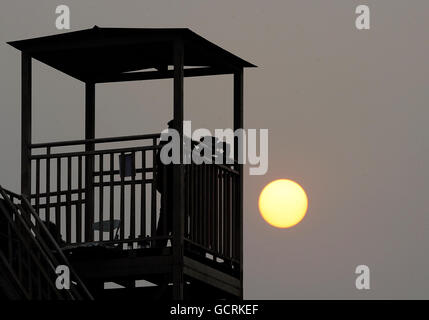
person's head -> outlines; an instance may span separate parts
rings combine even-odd
[[[174,128],[176,127],[176,123],[175,119],[171,119],[173,120],[168,121],[167,126],[168,124],[168,128]]]
[[[176,128],[176,123],[175,119],[171,119],[171,120],[167,122],[168,129],[167,127],[167,129],[162,132],[165,132],[166,130],[166,133],[171,133],[171,130],[175,130]],[[162,133],[161,135],[160,142],[161,144],[165,144],[171,141],[172,139],[172,137],[171,136],[165,137],[164,138]]]

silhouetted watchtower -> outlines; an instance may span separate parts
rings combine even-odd
[[[96,298],[113,296],[119,294],[182,299],[188,297],[242,297],[243,289],[242,275],[243,267],[243,165],[238,163],[237,145],[235,146],[234,163],[205,165],[185,164],[174,165],[171,182],[162,174],[164,181],[158,181],[156,154],[160,150],[159,133],[117,137],[95,137],[95,84],[160,79],[174,79],[174,122],[183,143],[184,97],[184,78],[232,74],[234,87],[233,116],[234,129],[243,128],[243,68],[255,66],[210,42],[188,29],[95,28],[18,41],[8,43],[22,52],[22,95],[21,194],[30,200],[36,214],[56,227],[56,236],[71,264]],[[32,142],[32,80],[38,80],[32,74],[32,62],[33,58],[85,83],[85,139],[72,141]],[[173,183],[172,208],[173,229],[171,234],[156,234],[157,226],[168,221],[159,221],[159,210],[166,198],[157,191],[157,183]],[[115,282],[122,285],[124,289],[102,290],[105,282]],[[156,286],[135,287],[135,280],[147,280]],[[157,247],[157,240],[169,240],[165,246]]]

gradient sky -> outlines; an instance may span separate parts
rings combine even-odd
[[[96,25],[103,27],[187,27],[228,50],[259,66],[245,72],[245,127],[250,128],[268,128],[270,133],[269,170],[265,176],[246,176],[244,204],[244,260],[245,299],[343,299],[428,298],[429,286],[429,195],[429,138],[427,101],[429,97],[429,44],[427,40],[429,5],[428,0],[359,0],[267,0],[203,1],[199,0],[101,1],[2,0],[0,6],[0,161],[0,184],[19,192],[20,134],[20,53],[4,42],[62,32],[55,29],[55,5],[68,4],[71,10],[71,31]],[[96,93],[96,137],[158,132],[172,116],[172,82],[164,80],[98,85]],[[84,85],[39,63],[34,63],[34,98],[33,142],[82,138],[84,123]],[[193,127],[219,128],[232,127],[232,76],[218,76],[213,78],[185,79],[185,118],[193,121]],[[264,222],[257,210],[258,195],[265,184],[280,177],[298,181],[309,194],[309,211],[303,221],[292,229],[278,230]],[[359,31],[354,27],[355,9],[358,4],[371,4],[371,31]],[[371,270],[371,291],[358,291],[355,287],[355,266],[367,264]]]

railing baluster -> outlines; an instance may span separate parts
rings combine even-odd
[[[130,237],[131,239],[135,239],[135,174],[136,174],[134,169],[135,163],[135,154],[133,151],[132,155],[133,167],[131,179],[131,183],[130,192],[131,192],[130,199],[131,203],[130,204]],[[132,247],[132,242],[130,244]]]
[[[156,216],[157,211],[156,204],[156,184],[157,168],[156,153],[154,149],[152,152],[152,159],[153,157],[152,164],[153,172],[152,176],[153,176],[152,182],[151,195],[151,235],[153,238],[156,234],[156,227],[157,229],[156,223],[157,225]],[[154,140],[154,145],[156,144],[156,140]]]
[[[82,190],[82,156],[79,156],[78,159],[78,203],[76,209],[76,242],[78,243],[82,242]]]
[[[233,254],[233,205],[232,207],[233,201],[233,196],[234,198],[232,181],[232,176],[229,172],[228,176],[229,194],[229,207],[228,205],[229,211],[229,257],[232,258]]]
[[[187,165],[184,165],[184,204],[185,208],[184,213],[184,237],[186,238],[188,237],[188,233],[189,209],[189,170]]]
[[[194,182],[195,183],[194,188],[194,194],[193,194],[195,206],[194,207],[194,238],[196,243],[198,243],[199,239],[199,222],[200,202],[200,192],[199,188],[200,170],[200,165],[199,165],[194,164]]]
[[[140,236],[143,238],[147,237],[146,236],[146,151],[142,151],[142,163],[141,165],[142,169],[141,190],[141,204],[140,231]]]
[[[51,159],[47,157],[46,162],[46,200],[45,219],[47,221],[51,221],[50,208],[50,163]],[[47,155],[50,155],[51,151],[50,147],[48,147],[47,150]]]
[[[172,215],[173,213],[168,211],[171,207],[172,206],[166,203],[168,202],[167,201],[171,204],[172,198],[171,199],[172,195],[168,193],[171,189],[168,184],[167,177],[168,171],[167,166],[164,165],[162,169],[163,171],[163,178],[162,183],[163,189],[162,200],[162,204],[161,206],[164,211],[163,217],[163,221],[160,222],[163,228],[161,229],[165,231],[165,234],[161,235],[163,236],[168,236],[168,224],[167,220],[169,219],[173,219]],[[169,221],[170,225],[172,225],[172,221]]]
[[[192,164],[188,164],[187,167],[187,174],[188,184],[187,188],[188,196],[188,206],[186,210],[187,210],[188,218],[189,220],[187,233],[186,237],[190,240],[192,240],[192,234],[193,214],[193,209],[192,190],[193,180],[192,176],[193,176],[192,168]]]
[[[205,203],[204,207],[203,216],[204,216],[203,241],[204,247],[208,248],[209,246],[209,230],[210,224],[209,220],[210,210],[210,202],[209,187],[208,185],[210,177],[209,176],[209,169],[210,165],[205,163],[204,164],[204,171],[203,192],[203,196],[205,200],[204,203]]]
[[[217,234],[218,226],[218,170],[216,166],[213,166],[213,250],[217,252],[218,250],[218,238]]]
[[[234,201],[235,196],[234,176],[230,174],[230,191],[231,189],[230,196],[230,209],[231,223],[230,227],[231,233],[230,231],[231,239],[231,244],[230,257],[234,259],[235,251],[235,217],[234,212],[235,214]]]
[[[206,189],[207,183],[206,184],[207,178],[207,164],[203,163],[202,166],[202,186],[201,184],[202,192],[202,198],[203,202],[202,211],[202,245],[207,248],[207,217],[208,209],[207,211],[208,205],[207,200],[207,187]]]
[[[195,181],[194,183],[195,175],[194,165],[192,162],[192,158],[191,160],[191,164],[188,165],[189,169],[189,215],[190,217],[189,232],[188,236],[189,240],[194,241],[194,234],[195,214],[195,198],[194,194],[195,186]]]
[[[210,244],[212,250],[215,250],[215,244],[216,238],[215,234],[216,222],[216,169],[215,165],[212,165],[211,168],[211,195],[210,193],[211,199],[211,230],[210,228],[211,234]]]
[[[209,165],[208,165],[204,163],[203,166],[204,178],[202,188],[203,188],[204,206],[203,211],[203,215],[204,219],[203,220],[204,224],[203,231],[203,243],[204,247],[208,247],[208,236],[209,220],[208,222],[209,216],[209,206],[208,185],[208,178],[209,180],[208,169]]]
[[[72,207],[71,200],[72,179],[72,157],[68,157],[67,160],[67,188],[66,203],[67,201],[66,208],[66,241],[67,243],[71,243],[71,205]]]
[[[223,195],[224,199],[223,206],[223,253],[226,257],[227,253],[227,249],[228,245],[227,238],[228,218],[227,212],[228,200],[228,196],[227,191],[228,193],[227,180],[227,173],[224,169],[223,172]]]
[[[212,169],[213,165],[209,164],[207,166],[207,179],[206,183],[207,191],[207,196],[208,200],[207,201],[208,205],[207,220],[207,247],[211,249],[212,247],[212,212],[213,208],[212,201],[212,193],[213,195],[212,188]]]
[[[202,164],[200,165],[199,166],[199,181],[198,185],[199,193],[199,201],[200,203],[198,213],[198,219],[199,223],[198,228],[198,243],[202,245],[204,244],[203,238],[204,234],[203,232],[204,226],[204,204],[205,206],[204,199],[203,185],[204,181],[204,171],[203,173],[204,165]]]
[[[229,173],[225,173],[226,175],[225,179],[226,183],[226,223],[225,227],[226,237],[226,250],[225,255],[229,258],[231,255],[231,190],[230,175]]]
[[[124,178],[125,172],[122,172],[120,182],[120,231],[120,238],[121,240],[125,238],[125,191]],[[121,159],[124,159],[124,153],[121,153]],[[125,168],[122,168],[123,171],[125,171]]]
[[[114,227],[113,223],[114,221],[114,153],[110,153],[110,203],[110,221],[109,228],[110,226],[109,235],[109,240],[113,240],[114,238],[114,233],[113,235]]]
[[[225,211],[224,208],[225,198],[224,177],[224,173],[223,169],[219,169],[219,174],[220,178],[219,185],[219,196],[220,194],[219,201],[219,252],[224,255],[224,215]]]
[[[194,191],[193,184],[193,164],[190,164],[186,167],[188,167],[188,186],[187,191],[188,189],[188,206],[187,210],[189,215],[189,228],[187,231],[187,237],[191,240],[193,240],[193,228],[194,220],[193,222],[194,217],[193,212],[193,189]]]
[[[40,204],[40,159],[36,159],[36,192],[35,205],[35,209],[38,214],[40,214],[39,206]]]
[[[225,256],[228,256],[229,252],[229,197],[229,189],[228,174],[229,173],[225,172],[224,180],[225,186],[225,191],[224,189],[225,195],[225,226],[224,224],[225,231],[224,235],[225,239],[225,253],[224,251]]]
[[[196,243],[200,244],[201,239],[200,238],[201,222],[200,224],[201,203],[201,182],[200,184],[201,176],[201,165],[199,164],[195,166],[196,170],[196,191],[195,195],[196,199],[196,206],[195,219],[196,223],[195,232],[195,239]]]
[[[99,241],[103,241],[104,226],[103,225],[104,215],[103,211],[104,207],[104,186],[103,188],[104,169],[103,165],[104,159],[103,154],[99,154],[99,173],[100,171],[99,180],[100,184],[99,189],[99,222],[100,226],[99,231]]]
[[[239,177],[235,176],[233,178],[233,195],[234,193],[233,202],[233,226],[233,236],[234,242],[233,246],[234,250],[233,254],[233,258],[237,260],[239,259],[238,253],[239,253],[240,238],[239,225],[239,211],[238,207],[239,201],[238,202],[239,197],[238,178]]]
[[[57,227],[58,230],[61,230],[61,158],[57,158],[57,200],[55,216],[55,223]]]
[[[206,245],[205,237],[206,235],[206,215],[207,211],[206,209],[207,205],[207,201],[205,193],[206,169],[206,164],[204,163],[200,165],[201,174],[200,179],[200,190],[201,188],[200,195],[201,199],[200,214],[200,244],[205,247]]]
[[[205,205],[204,192],[204,188],[205,172],[204,174],[205,165],[201,163],[200,168],[200,178],[199,182],[200,196],[200,200],[199,221],[199,243],[204,246],[204,230],[205,226],[204,222],[205,218]]]

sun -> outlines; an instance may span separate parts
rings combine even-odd
[[[304,217],[308,208],[308,198],[304,189],[297,183],[288,179],[279,179],[271,182],[265,186],[260,195],[258,204],[260,213],[266,222],[275,227],[280,228],[289,228],[299,223]]]

